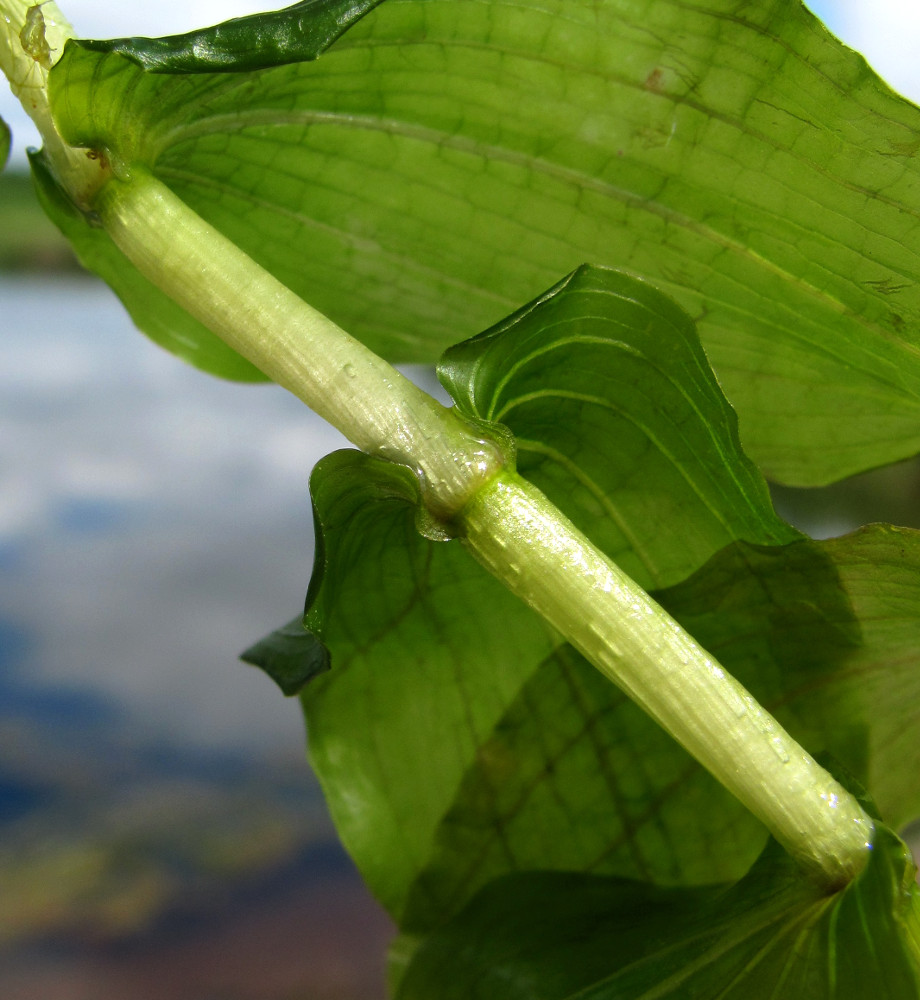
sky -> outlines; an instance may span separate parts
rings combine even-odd
[[[920,63],[917,59],[917,46],[920,39],[920,4],[915,0],[812,0],[809,5],[842,40],[862,53],[876,70],[895,89],[916,101],[920,101]]]

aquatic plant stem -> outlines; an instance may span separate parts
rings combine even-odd
[[[144,171],[135,170],[127,180],[112,180],[99,195],[94,208],[111,238],[144,275],[274,381],[288,389],[364,451],[410,467],[418,474],[429,512],[439,520],[459,510],[505,462],[499,447],[324,316],[313,309],[191,210],[166,187]]]
[[[864,867],[872,841],[873,823],[856,800],[778,724],[734,678],[646,593],[580,533],[539,490],[515,474],[504,473],[481,490],[462,515],[464,544],[484,566],[563,634],[590,662],[642,707],[763,822],[815,881],[830,889],[845,885]]]
[[[873,825],[854,798],[817,764],[692,638],[576,529],[540,492],[513,473],[500,444],[413,385],[392,367],[299,298],[200,217],[144,169],[120,167],[119,177],[111,177],[103,156],[65,146],[53,127],[45,91],[53,50],[44,26],[37,21],[36,7],[17,0],[0,0],[5,27],[0,36],[0,67],[18,81],[20,94],[32,103],[59,183],[80,207],[92,211],[127,258],[147,278],[271,378],[288,389],[364,451],[410,467],[418,476],[423,504],[431,518],[458,533],[474,556],[635,700],[757,815],[812,876],[831,889],[845,884],[864,867]]]
[[[863,868],[872,836],[872,824],[853,796],[820,767],[730,675],[639,587],[585,539],[545,496],[506,467],[499,447],[399,375],[394,369],[280,284],[149,175],[137,172],[130,180],[110,182],[95,205],[111,238],[143,273],[264,372],[297,395],[359,447],[417,470],[423,501],[430,513],[450,526],[485,567],[535,609],[603,673],[623,689],[760,818],[813,878],[832,889],[845,884]]]
[[[46,158],[54,174],[75,203],[86,208],[109,175],[105,163],[89,151],[71,147],[60,138],[53,124],[48,97],[48,75],[52,66],[61,55],[66,41],[75,36],[72,27],[52,0],[38,4],[28,0],[0,0],[0,69],[6,75],[12,91],[36,125],[43,139]]]

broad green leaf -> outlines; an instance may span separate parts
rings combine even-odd
[[[757,856],[767,835],[762,825],[639,708],[568,647],[563,647],[533,676],[485,743],[438,831],[437,844],[413,898],[408,915],[422,927],[436,922],[435,915],[455,912],[479,888],[505,871],[550,868],[634,877],[656,884],[699,884],[740,878]],[[861,638],[835,567],[814,542],[781,547],[734,546],[717,556],[686,583],[656,596],[810,750],[826,749],[827,731],[836,733],[836,722],[815,698],[805,724],[784,702],[786,693],[835,676]],[[832,749],[845,752],[845,764],[865,765],[865,728],[855,726],[851,711]]]
[[[646,589],[667,586],[685,579],[715,552],[736,539],[775,545],[801,537],[774,513],[764,480],[740,448],[736,417],[719,389],[689,316],[653,287],[626,274],[586,265],[492,329],[447,351],[439,366],[439,377],[465,414],[507,425],[516,437],[518,471],[544,491],[590,538]]]
[[[920,771],[920,747],[916,738],[920,718],[920,531],[875,524],[848,536],[823,542],[804,542],[773,550],[741,545],[721,553],[689,581],[656,596],[675,616],[813,750],[828,750],[870,789],[885,821],[896,828],[920,817],[920,795],[915,778]]]
[[[706,882],[743,872],[763,843],[764,833],[758,823],[663,732],[591,667],[547,633],[544,624],[483,571],[457,543],[432,542],[418,535],[416,488],[409,472],[353,452],[338,452],[321,462],[311,479],[319,544],[305,623],[331,654],[332,671],[313,680],[302,693],[312,757],[340,835],[371,887],[405,929],[424,931],[444,921],[493,875],[536,865],[572,870],[600,869],[669,883]],[[534,738],[511,747],[501,741],[517,714],[523,715]],[[454,854],[451,833],[478,819],[468,799],[478,804],[485,829],[471,831]]]
[[[826,710],[843,725],[867,727],[867,766],[863,778],[887,823],[897,829],[920,817],[920,789],[917,782],[920,761],[920,667],[920,531],[875,524],[849,537],[827,541],[824,551],[834,560],[862,631],[862,646],[848,658],[844,675],[836,680],[836,691],[826,693]],[[788,703],[800,713],[811,713],[819,696],[815,690],[795,691]],[[846,709],[858,706],[858,715],[845,715]]]
[[[410,933],[431,930],[457,911],[483,886],[507,872],[548,869],[630,877],[661,885],[698,885],[740,877],[757,855],[767,835],[762,825],[640,708],[569,647],[564,645],[539,666],[477,753],[438,828],[428,864],[419,873],[401,923]]]
[[[263,67],[315,59],[337,37],[380,0],[308,0],[280,12],[237,19],[201,31],[162,39],[128,39],[70,42],[60,63],[75,61],[95,78],[87,81],[91,95],[65,75],[60,101],[79,116],[86,115],[121,134],[119,139],[86,142],[121,166],[157,160],[151,144],[154,128],[168,131],[192,124],[197,117],[210,118],[218,109],[217,93],[237,94],[226,107],[232,118],[236,113],[236,101],[242,93],[271,93],[284,104],[289,83],[274,77],[274,87]],[[265,381],[264,375],[138,273],[94,221],[71,205],[40,156],[32,156],[32,166],[46,212],[71,241],[82,264],[102,277],[121,299],[137,326],[157,343],[200,368],[226,378],[247,381]],[[303,290],[302,270],[305,266],[289,243],[290,233],[279,218],[280,203],[269,213],[241,211],[239,203],[229,212],[249,235],[224,226],[224,231],[295,290]],[[273,191],[263,193],[267,206],[285,188],[283,153],[275,152],[277,173],[266,181]],[[197,179],[212,193],[221,186],[217,174],[204,174]],[[228,157],[219,157],[226,167],[233,161]],[[256,193],[252,189],[242,197],[246,201]],[[187,198],[200,211],[202,204]]]
[[[427,860],[434,831],[480,747],[523,683],[556,643],[539,620],[489,575],[457,543],[433,543],[417,533],[417,485],[409,470],[347,450],[330,455],[317,466],[311,482],[319,541],[306,623],[331,652],[332,670],[309,684],[303,696],[312,760],[342,839],[374,892],[397,918],[418,871]]]
[[[777,480],[816,485],[920,450],[920,256],[917,143],[920,110],[892,94],[857,55],[832,38],[798,1],[674,0],[387,0],[357,22],[316,61],[279,66],[259,73],[151,73],[122,54],[70,46],[50,77],[56,118],[69,141],[107,149],[115,162],[142,162],[192,206],[304,297],[373,347],[398,360],[432,360],[444,346],[492,323],[585,260],[628,268],[672,293],[699,322],[703,344],[741,418],[742,437],[751,456]],[[284,39],[269,58],[283,58]]]
[[[552,844],[554,864],[576,870],[596,868],[668,882],[708,881],[740,874],[757,854],[764,836],[760,826],[633,705],[555,637],[454,544],[432,543],[417,535],[415,487],[408,471],[347,454],[320,463],[312,482],[319,538],[307,625],[330,650],[333,670],[309,686],[305,698],[313,757],[342,835],[374,889],[408,927],[437,924],[495,872],[532,864]],[[648,285],[605,269],[585,268],[508,323],[452,355],[453,389],[476,417],[497,415],[478,407],[501,382],[509,398],[533,398],[530,420],[567,390],[558,368],[577,373],[603,365],[626,372],[596,386],[587,404],[565,412],[572,440],[596,439],[596,449],[580,456],[572,445],[566,476],[582,461],[595,483],[586,497],[555,478],[564,509],[639,570],[645,582],[681,579],[738,534],[773,541],[799,537],[772,514],[763,482],[738,449],[733,415],[721,398],[686,317]],[[453,857],[454,801],[471,816],[467,795],[484,807],[483,855]],[[638,451],[651,492],[678,496],[672,515],[655,519],[635,498],[632,478]],[[516,713],[537,730],[533,741],[507,752],[494,729],[513,730]],[[605,820],[576,838],[558,836],[573,825],[580,802]],[[728,823],[737,825],[737,850],[711,854],[711,837]],[[522,824],[512,815],[519,781],[535,789],[535,798],[522,797]],[[718,803],[691,835],[681,829],[711,802]],[[546,765],[563,755],[556,738],[576,746],[557,771]],[[661,336],[661,360],[651,361],[648,329]],[[646,763],[638,773],[629,739],[637,740]],[[633,387],[627,413],[617,400],[624,385]],[[451,872],[430,889],[431,871],[448,867]],[[620,535],[604,530],[603,517],[616,519]],[[688,793],[680,802],[667,794],[675,786]],[[517,381],[499,379],[501,371],[517,372]],[[674,387],[685,369],[685,387]]]
[[[456,543],[433,543],[417,535],[417,491],[409,471],[344,452],[321,463],[312,480],[318,530],[317,566],[309,597],[308,626],[330,651],[333,670],[311,684],[304,695],[313,757],[342,836],[374,890],[408,930],[422,933],[456,913],[481,886],[507,871],[544,867],[636,877],[658,884],[697,884],[740,877],[756,856],[766,835],[762,827],[655,724],[482,572]],[[453,352],[447,382],[473,416],[497,416],[489,401],[517,401],[503,416],[520,434],[519,410],[558,453],[567,454],[566,476],[586,462],[598,485],[589,493],[535,464],[562,508],[607,545],[613,537],[590,502],[598,498],[630,544],[616,543],[623,562],[637,552],[654,552],[653,571],[636,562],[645,579],[668,580],[701,566],[690,580],[658,593],[663,602],[811,750],[832,749],[858,775],[881,781],[886,812],[900,795],[899,823],[914,800],[905,792],[915,754],[892,707],[912,675],[920,602],[909,586],[901,603],[888,608],[890,578],[916,582],[916,534],[899,534],[895,543],[815,543],[788,532],[769,510],[762,484],[736,447],[732,417],[707,374],[685,319],[646,285],[602,269],[584,269],[499,328]],[[644,437],[642,473],[664,493],[692,483],[679,516],[655,518],[632,495],[636,448],[610,446],[639,429]],[[581,372],[602,367],[624,373],[603,380],[587,404],[565,410],[570,440],[559,440],[549,407],[541,424],[539,403],[570,398]],[[652,365],[642,334],[660,327],[661,359]],[[743,534],[787,545],[738,543],[716,552],[723,541]],[[853,680],[873,671],[871,702]],[[632,394],[627,412],[614,404],[627,388]],[[876,569],[862,582],[849,565]],[[578,442],[591,439],[598,452],[579,452]],[[679,477],[667,465],[671,454],[680,456]],[[660,447],[676,433],[681,447]],[[861,631],[856,615],[874,619]],[[685,368],[683,392],[674,383]],[[882,774],[869,759],[878,752]]]
[[[457,919],[424,943],[397,992],[397,1000],[569,1000],[662,1000],[692,997],[731,1000],[909,1000],[920,995],[920,892],[913,880],[916,870],[904,845],[884,827],[879,828],[866,870],[836,895],[825,896],[804,881],[787,856],[772,841],[749,874],[731,888],[669,890],[615,879],[543,872],[510,876],[491,884]]]

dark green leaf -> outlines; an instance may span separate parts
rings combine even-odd
[[[828,684],[826,711],[842,725],[867,730],[867,764],[863,780],[890,826],[897,828],[920,817],[920,788],[917,781],[920,766],[920,680],[920,531],[874,524],[850,536],[824,542],[825,552],[834,560],[862,632],[861,648],[850,656],[833,692]],[[797,690],[789,700],[790,706],[804,714],[811,714],[820,696],[815,690]],[[846,705],[853,714],[844,715]]]
[[[920,892],[913,880],[916,870],[904,845],[884,827],[879,829],[867,869],[836,896],[824,896],[804,882],[788,857],[772,842],[748,875],[730,889],[668,890],[616,879],[540,872],[509,876],[492,884],[454,921],[423,945],[397,993],[397,1000],[619,1000],[704,998],[711,1000],[914,1000],[920,993]]]
[[[280,10],[236,18],[211,27],[165,38],[126,38],[100,41],[80,40],[76,43],[88,51],[123,54],[151,72],[187,73],[242,72],[315,59],[356,21],[382,0],[305,0]]]
[[[518,471],[542,489],[590,538],[646,589],[667,586],[685,578],[719,549],[737,539],[774,545],[801,537],[774,512],[764,480],[740,449],[736,416],[720,391],[689,316],[653,287],[621,272],[586,265],[488,332],[447,350],[438,369],[442,382],[466,414],[507,425],[517,438]]]
[[[326,649],[304,626],[302,617],[298,617],[267,636],[240,655],[242,660],[265,671],[287,696],[298,694],[307,683],[319,674],[329,669],[329,655]]]
[[[549,869],[624,876],[662,885],[696,885],[735,878],[746,872],[767,838],[764,827],[640,708],[567,645],[543,662],[482,744],[437,831],[428,865],[419,873],[401,924],[409,931],[428,931],[459,910],[475,892],[505,872]]]
[[[432,360],[445,345],[489,325],[585,260],[629,268],[671,292],[699,322],[704,346],[741,418],[742,439],[753,458],[777,480],[816,485],[920,450],[920,243],[917,141],[920,111],[887,90],[860,58],[831,37],[798,1],[676,0],[493,0],[388,0],[354,25],[318,61],[273,67],[261,73],[152,74],[124,56],[70,45],[51,75],[55,117],[70,141],[108,149],[116,162],[142,162],[201,214],[305,298],[374,348],[397,360]]]

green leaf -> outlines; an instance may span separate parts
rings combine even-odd
[[[376,349],[397,360],[432,360],[445,345],[492,323],[585,260],[629,268],[670,292],[699,322],[703,344],[740,416],[745,448],[773,478],[816,485],[920,450],[920,244],[917,143],[920,110],[894,95],[796,0],[737,1],[529,0],[389,0],[355,23],[319,60],[249,73],[154,74],[121,54],[70,46],[50,76],[56,120],[70,142],[107,149],[115,162],[142,162],[200,213],[307,300]]]
[[[690,318],[655,288],[627,274],[586,265],[492,329],[445,352],[438,375],[463,412],[473,417],[503,423],[516,435],[518,471],[544,491],[589,538],[645,589],[668,586],[686,578],[715,552],[736,539],[773,545],[798,539],[799,534],[775,514],[763,478],[740,448],[736,416],[720,391]]]
[[[849,536],[824,543],[825,552],[834,560],[862,632],[862,645],[850,656],[833,692],[828,690],[825,707],[831,719],[839,716],[840,724],[867,731],[867,764],[863,779],[886,822],[896,829],[920,817],[920,789],[916,780],[920,770],[920,746],[916,737],[920,724],[920,545],[920,531],[875,524]],[[818,691],[798,690],[789,701],[790,707],[809,715],[819,697]],[[851,715],[844,715],[844,706],[850,706]]]
[[[662,885],[697,885],[741,877],[759,853],[767,834],[762,825],[639,707],[568,646],[563,646],[541,664],[480,747],[438,828],[427,865],[419,872],[401,923],[410,932],[428,931],[456,912],[484,885],[510,871],[549,869],[631,877]]]
[[[328,670],[330,665],[328,651],[304,626],[302,615],[270,634],[241,654],[241,660],[263,670],[273,679],[285,695],[292,696],[299,693],[306,684],[320,673]]]
[[[81,40],[76,43],[89,51],[124,54],[150,72],[185,73],[242,72],[315,59],[353,23],[382,0],[305,0],[280,10],[236,18],[208,28],[161,38],[124,38],[98,41]]]
[[[81,40],[69,42],[59,64],[77,64],[76,74],[55,66],[60,103],[98,135],[77,141],[112,159],[120,167],[157,160],[156,145],[169,133],[193,126],[197,118],[212,121],[224,96],[226,113],[236,116],[240,94],[256,95],[287,105],[290,82],[266,73],[264,67],[287,65],[296,76],[298,63],[317,58],[338,36],[380,0],[308,0],[281,11],[232,20],[208,29],[162,39]],[[140,329],[159,344],[194,365],[222,377],[244,381],[265,381],[265,376],[138,273],[91,217],[77,210],[58,187],[43,160],[33,156],[32,165],[46,211],[73,244],[81,263],[111,285]],[[286,241],[290,233],[274,209],[265,213],[251,212],[254,190],[245,192],[228,214],[238,225],[221,228],[293,289],[304,291],[302,271],[305,266]],[[276,172],[264,179],[271,190],[263,193],[267,206],[285,191],[283,151],[274,154]],[[210,168],[196,179],[211,195],[220,188],[219,178]],[[187,200],[207,218],[208,211],[193,198]],[[228,166],[233,159],[221,155],[219,161]],[[109,129],[119,137],[101,138]],[[181,184],[172,184],[183,195]]]
[[[310,629],[331,651],[333,669],[310,684],[302,695],[310,739],[310,755],[341,837],[373,891],[397,918],[401,914],[407,893],[428,856],[434,831],[483,742],[523,682],[556,644],[541,622],[485,571],[456,543],[433,543],[417,533],[417,483],[408,469],[346,450],[329,456],[316,467],[311,482],[319,541],[306,621]]]
[[[640,710],[496,584],[454,543],[432,543],[417,534],[417,487],[410,472],[350,452],[321,462],[312,481],[319,539],[307,624],[331,652],[333,669],[308,687],[304,696],[313,757],[342,836],[373,888],[406,930],[423,933],[456,913],[483,884],[508,871],[545,867],[635,877],[666,886],[739,878],[761,850],[766,833],[757,821]],[[693,577],[657,595],[811,750],[829,749],[880,791],[886,813],[899,823],[917,799],[909,783],[917,760],[896,694],[916,684],[919,554],[916,533],[870,533],[851,543],[813,543],[786,529],[769,509],[762,483],[738,450],[732,417],[702,359],[685,317],[645,284],[603,269],[585,268],[494,331],[451,352],[446,382],[472,416],[501,416],[532,442],[546,441],[532,470],[567,512],[648,579],[671,580],[698,565]],[[680,515],[655,519],[634,497],[637,450],[650,494],[681,497]],[[600,380],[591,399],[569,408],[583,371],[616,371]],[[721,544],[744,534],[788,545]],[[660,352],[649,358],[648,331],[657,331]],[[557,399],[567,425],[552,420]],[[632,552],[655,553],[647,565]]]
[[[430,863],[420,877],[409,914],[420,927],[438,923],[437,916],[455,912],[481,886],[506,871],[549,868],[636,877],[657,885],[699,884],[740,878],[757,856],[767,834],[760,823],[638,707],[567,646],[562,648],[535,673],[482,747],[440,828]],[[831,745],[848,764],[865,765],[865,719],[851,713],[837,721],[817,697],[810,701],[807,727],[784,703],[786,693],[829,681],[861,639],[836,568],[815,543],[805,542],[776,548],[736,545],[718,555],[685,584],[656,594],[666,608],[810,749],[824,749],[839,720],[844,732]]]
[[[304,692],[312,752],[340,832],[372,887],[407,928],[423,929],[439,923],[496,873],[537,864],[641,876],[664,882],[703,882],[740,875],[754,859],[765,835],[760,825],[657,726],[480,569],[457,544],[432,543],[417,535],[417,487],[409,472],[345,452],[321,463],[312,480],[319,543],[306,623],[331,652],[333,669]],[[570,457],[562,466],[544,457],[527,472],[557,491],[563,509],[636,568],[645,582],[678,580],[739,534],[772,542],[800,537],[773,515],[763,482],[738,448],[734,417],[721,397],[686,316],[649,285],[605,269],[583,268],[498,329],[452,352],[447,381],[471,416],[495,417],[488,400],[517,402],[501,415],[519,434],[525,425]],[[602,367],[619,372],[595,385],[590,398],[562,412],[568,440],[555,439],[554,405],[573,396],[582,374]],[[671,516],[656,518],[634,496],[637,453],[650,491],[672,505]],[[735,845],[712,854],[712,838],[730,825]],[[598,818],[575,837],[566,836],[583,808]],[[596,442],[579,452],[575,441]]]
[[[803,880],[788,857],[772,842],[747,876],[729,889],[669,890],[615,879],[541,872],[510,876],[489,885],[459,917],[424,943],[397,992],[397,1000],[569,1000],[629,1000],[697,997],[727,1000],[776,1000],[780,997],[814,1000],[906,1000],[920,995],[920,954],[917,929],[920,918],[920,892],[913,880],[916,870],[904,845],[885,828],[879,828],[866,870],[840,893],[825,897]]]

